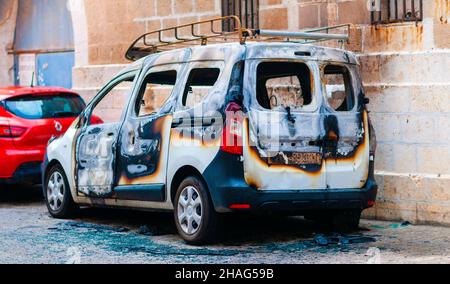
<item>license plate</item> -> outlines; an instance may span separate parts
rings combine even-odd
[[[279,154],[276,156],[268,159],[269,164],[276,165],[322,165],[323,155],[322,153],[301,153],[295,152],[297,153],[285,153]]]
[[[314,165],[318,164],[319,166],[322,162],[322,158],[323,159],[322,153],[292,153],[292,155],[288,157],[289,160],[289,164],[294,164],[299,165],[303,164]]]

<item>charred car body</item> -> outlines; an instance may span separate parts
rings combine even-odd
[[[153,54],[133,63],[103,88],[64,135],[48,144],[43,184],[48,208],[53,216],[61,218],[70,216],[78,206],[97,206],[174,211],[176,225],[181,236],[189,243],[197,244],[212,240],[218,226],[218,217],[221,213],[278,211],[321,219],[333,220],[338,218],[351,227],[358,226],[361,211],[374,205],[377,191],[374,175],[375,138],[369,119],[357,61],[351,53],[342,50],[295,43],[240,42],[191,47]],[[126,84],[127,100],[115,119],[108,119],[109,112],[96,113],[96,108],[109,98],[121,84]],[[100,116],[102,123],[90,120],[92,115]]]

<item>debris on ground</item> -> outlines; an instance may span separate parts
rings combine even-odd
[[[114,227],[103,225],[86,223],[76,222],[68,222],[64,223],[60,223],[57,227],[52,227],[48,228],[48,230],[53,231],[59,231],[70,230],[73,228],[77,228],[89,230],[93,230],[99,232],[107,232],[122,233],[127,232],[130,230],[128,228],[122,227]]]
[[[170,234],[170,231],[166,229],[156,226],[143,225],[137,230],[137,234],[141,235],[150,236],[161,236]]]
[[[410,222],[406,221],[400,224],[393,224],[389,226],[394,229],[395,229],[408,227],[412,225]]]
[[[374,229],[385,229],[389,228],[394,229],[404,228],[414,225],[408,221],[406,221],[401,223],[390,224],[388,227],[376,225],[373,225],[369,228]]]

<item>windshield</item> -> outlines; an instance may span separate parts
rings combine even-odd
[[[27,119],[36,119],[59,118],[77,117],[85,107],[85,104],[81,97],[69,94],[62,94],[58,95],[26,96],[10,99],[5,102],[5,108],[10,112],[17,116]]]

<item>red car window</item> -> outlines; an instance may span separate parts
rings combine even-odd
[[[77,117],[85,107],[84,101],[78,96],[66,94],[61,94],[59,95],[38,95],[23,96],[6,100],[4,104],[6,109],[7,110],[17,116],[27,119],[37,119],[58,118]]]

